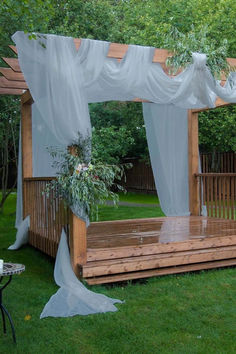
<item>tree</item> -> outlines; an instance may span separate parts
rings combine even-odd
[[[110,164],[118,164],[121,162],[122,158],[126,156],[129,150],[131,145],[134,144],[134,140],[130,133],[125,126],[118,128],[114,126],[104,127],[99,129],[93,128],[92,133],[92,155],[95,159],[95,160]]]
[[[5,98],[5,109],[2,109],[0,116],[0,179],[0,188],[1,192],[0,199],[0,212],[4,211],[3,210],[4,204],[7,198],[12,191],[16,186],[16,176],[9,189],[8,182],[9,184],[9,176],[10,168],[15,167],[17,171],[18,140],[19,122],[19,99],[10,100],[7,98]],[[8,106],[10,102],[11,106]]]
[[[199,114],[199,137],[200,151],[205,152],[223,152],[232,151],[236,152],[236,136],[235,132],[236,122],[236,105],[224,108],[220,108],[203,112]]]
[[[131,144],[131,140],[127,146],[125,138],[123,141],[124,148],[122,153],[122,145],[120,154],[117,149],[117,157],[139,157],[137,158],[148,160],[149,156],[146,138],[145,126],[142,114],[142,107],[141,103],[133,102],[117,102],[113,101],[111,102],[99,103],[90,105],[90,113],[92,126],[96,128],[96,134],[98,134],[98,131],[107,128],[113,127],[113,130],[119,131],[122,127],[124,132],[133,140]],[[104,144],[104,149],[107,149],[106,144]]]

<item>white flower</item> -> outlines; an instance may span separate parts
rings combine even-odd
[[[78,165],[75,169],[77,174],[80,174],[80,172],[87,171],[88,170],[88,166],[86,164],[82,163],[83,164],[78,164]]]
[[[81,171],[83,167],[82,164],[78,164],[78,165],[75,170],[76,170],[76,172],[78,175]]]

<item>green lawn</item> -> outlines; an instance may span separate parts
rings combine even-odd
[[[150,204],[159,204],[159,200],[157,196],[158,195],[148,194],[140,194],[129,192],[125,193],[119,193],[119,197],[120,201],[130,202],[131,203]]]
[[[39,317],[44,305],[57,288],[53,280],[53,260],[29,246],[24,247],[18,251],[8,251],[7,247],[13,242],[15,237],[13,208],[15,201],[15,196],[11,196],[3,216],[0,216],[0,257],[7,261],[19,262],[26,264],[26,270],[22,275],[14,276],[12,283],[4,292],[4,303],[12,315],[15,324],[18,346],[13,345],[9,328],[6,336],[0,335],[0,353],[88,353],[105,353],[109,354],[118,353],[200,353],[204,354],[213,353],[236,353],[235,333],[236,313],[235,301],[236,295],[236,274],[233,268],[181,275],[153,278],[149,280],[110,286],[97,286],[92,289],[112,297],[125,300],[125,304],[117,304],[119,312],[84,316],[77,316],[69,318],[47,318],[40,321]]]
[[[113,220],[120,220],[129,219],[142,218],[157,217],[161,217],[165,216],[160,207],[136,207],[122,206],[116,207],[106,206],[107,205],[99,207],[98,216],[98,221]],[[95,215],[92,221],[96,221]]]

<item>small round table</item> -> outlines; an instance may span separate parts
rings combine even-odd
[[[9,277],[9,278],[5,283],[4,285],[0,287],[0,308],[2,316],[3,326],[3,332],[6,333],[6,327],[5,314],[8,318],[11,326],[12,332],[13,340],[16,344],[16,340],[15,331],[12,319],[9,313],[5,307],[2,303],[2,294],[4,289],[8,286],[12,279],[12,275],[18,274],[22,273],[25,269],[25,266],[21,264],[9,263],[4,263],[3,266],[3,271],[0,275],[0,283],[1,283],[4,277]]]

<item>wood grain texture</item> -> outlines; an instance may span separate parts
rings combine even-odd
[[[24,78],[23,74],[22,73],[13,71],[11,68],[6,68],[0,67],[0,71],[5,78],[9,80],[18,81],[25,81]]]
[[[234,220],[236,219],[235,206],[235,197],[236,173],[200,173],[196,174],[196,175],[199,180],[200,187],[199,192],[200,197],[203,196],[204,204],[207,208],[208,217],[212,217],[225,218],[229,219]]]
[[[17,89],[7,88],[3,87],[5,88],[0,87],[0,94],[3,95],[15,95],[20,96],[22,95],[24,91],[21,89]]]
[[[216,268],[222,266],[232,265],[236,263],[236,222],[225,219],[200,217],[201,216],[193,216],[191,217],[179,217],[157,218],[146,219],[124,220],[96,223],[92,223],[88,230],[87,243],[88,241],[87,258],[87,262],[82,268],[82,275],[89,284],[96,284],[117,281],[121,281],[165,274],[172,274],[187,271]]]
[[[87,260],[87,249],[86,228],[86,223],[71,212],[70,215],[70,250],[71,264],[74,271],[77,276],[80,276],[79,267],[80,266],[85,264]]]
[[[13,71],[17,72],[21,72],[21,70],[18,59],[14,58],[7,58],[3,57],[2,59],[6,62],[5,63],[9,65],[13,70]]]
[[[101,261],[90,262],[83,266],[83,277],[87,278],[97,276],[114,274],[151,269],[174,266],[197,263],[234,258],[236,258],[236,246],[230,246],[228,247],[214,248],[201,250],[197,250],[182,252],[176,252],[175,254],[169,253],[165,254],[157,255],[134,257],[120,259]]]
[[[61,236],[62,228],[65,228],[68,234],[67,226],[69,222],[69,214],[67,209],[61,199],[56,196],[55,191],[50,191],[48,198],[44,193],[47,184],[54,178],[43,179],[31,178],[26,178],[24,181],[24,186],[26,205],[26,215],[30,215],[29,243],[33,246],[45,253],[55,258],[59,242]]]
[[[93,261],[111,259],[121,258],[128,257],[134,257],[146,255],[159,254],[192,250],[204,249],[213,247],[214,248],[218,247],[236,245],[236,235],[229,236],[206,237],[199,235],[199,239],[190,239],[186,241],[178,242],[171,242],[163,244],[159,243],[155,244],[156,243],[133,246],[127,246],[104,248],[98,248],[92,249],[88,248],[87,254],[87,258],[88,262]]]
[[[9,48],[16,54],[17,54],[17,50],[16,46],[12,45],[9,45]]]
[[[22,169],[23,179],[27,177],[32,177],[32,118],[31,105],[22,102],[21,109],[21,126],[22,148]]]
[[[228,260],[213,261],[187,265],[182,266],[177,266],[165,268],[137,272],[127,273],[116,275],[103,276],[92,278],[85,278],[86,282],[90,285],[110,283],[118,282],[136,279],[141,279],[158,276],[183,273],[188,272],[197,271],[207,269],[212,269],[221,267],[236,266],[236,259],[226,259]]]
[[[17,81],[9,80],[2,76],[1,78],[0,76],[0,87],[7,88],[11,88],[20,89],[24,90],[28,88],[27,84],[23,81]]]
[[[33,102],[33,100],[29,90],[28,90],[24,92],[21,98],[21,100],[22,104],[31,105]]]

